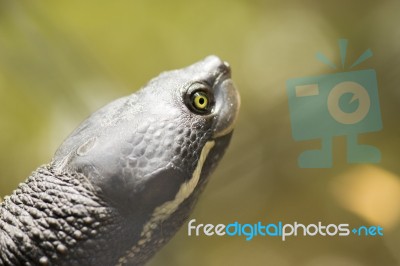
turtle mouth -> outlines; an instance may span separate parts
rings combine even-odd
[[[215,112],[216,116],[215,115],[216,123],[214,127],[213,136],[214,139],[229,134],[233,129],[237,120],[240,107],[240,96],[230,76],[230,71],[223,71],[216,81],[217,83],[215,94],[216,100]]]

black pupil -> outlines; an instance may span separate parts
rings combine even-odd
[[[201,105],[204,104],[205,101],[204,98],[200,98],[199,101],[199,102]]]

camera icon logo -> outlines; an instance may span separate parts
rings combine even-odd
[[[351,81],[346,81],[338,84],[332,89],[328,96],[327,104],[330,115],[338,122],[344,124],[355,124],[365,118],[369,111],[370,107],[370,100],[369,95],[366,89],[359,84],[355,82]],[[356,100],[360,101],[356,110],[348,112],[343,111],[339,104],[341,97],[346,94],[351,94],[352,98],[349,103],[350,104]]]
[[[309,77],[296,78],[287,80],[287,91],[289,103],[291,125],[293,138],[298,141],[321,139],[321,150],[307,150],[300,154],[298,161],[300,168],[327,168],[332,167],[332,140],[334,136],[347,136],[347,162],[352,163],[378,163],[381,158],[380,150],[373,146],[358,143],[357,138],[359,134],[378,131],[382,129],[382,123],[379,102],[376,72],[372,69],[366,70],[352,71]],[[345,59],[347,40],[341,39],[339,43],[343,68]],[[362,62],[373,54],[367,49],[350,68]],[[321,54],[317,54],[318,59],[332,67],[337,67]]]

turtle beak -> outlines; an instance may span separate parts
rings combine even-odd
[[[240,107],[240,96],[231,79],[230,71],[229,67],[225,62],[224,66],[229,69],[229,71],[225,71],[217,80],[217,84],[215,90],[215,96],[216,100],[215,113],[217,114],[216,119],[217,119],[213,134],[213,138],[217,138],[225,135],[233,131],[238,115]]]

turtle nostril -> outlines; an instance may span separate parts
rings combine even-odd
[[[216,71],[216,75],[215,84],[216,84],[226,79],[230,79],[231,77],[231,70],[230,65],[226,62],[221,62],[218,66]]]
[[[224,76],[230,77],[231,75],[231,69],[229,63],[225,62],[224,62],[219,66],[219,70],[222,74],[223,73]]]
[[[227,70],[228,71],[230,72],[231,70],[230,66],[228,62],[223,62],[223,64]]]

